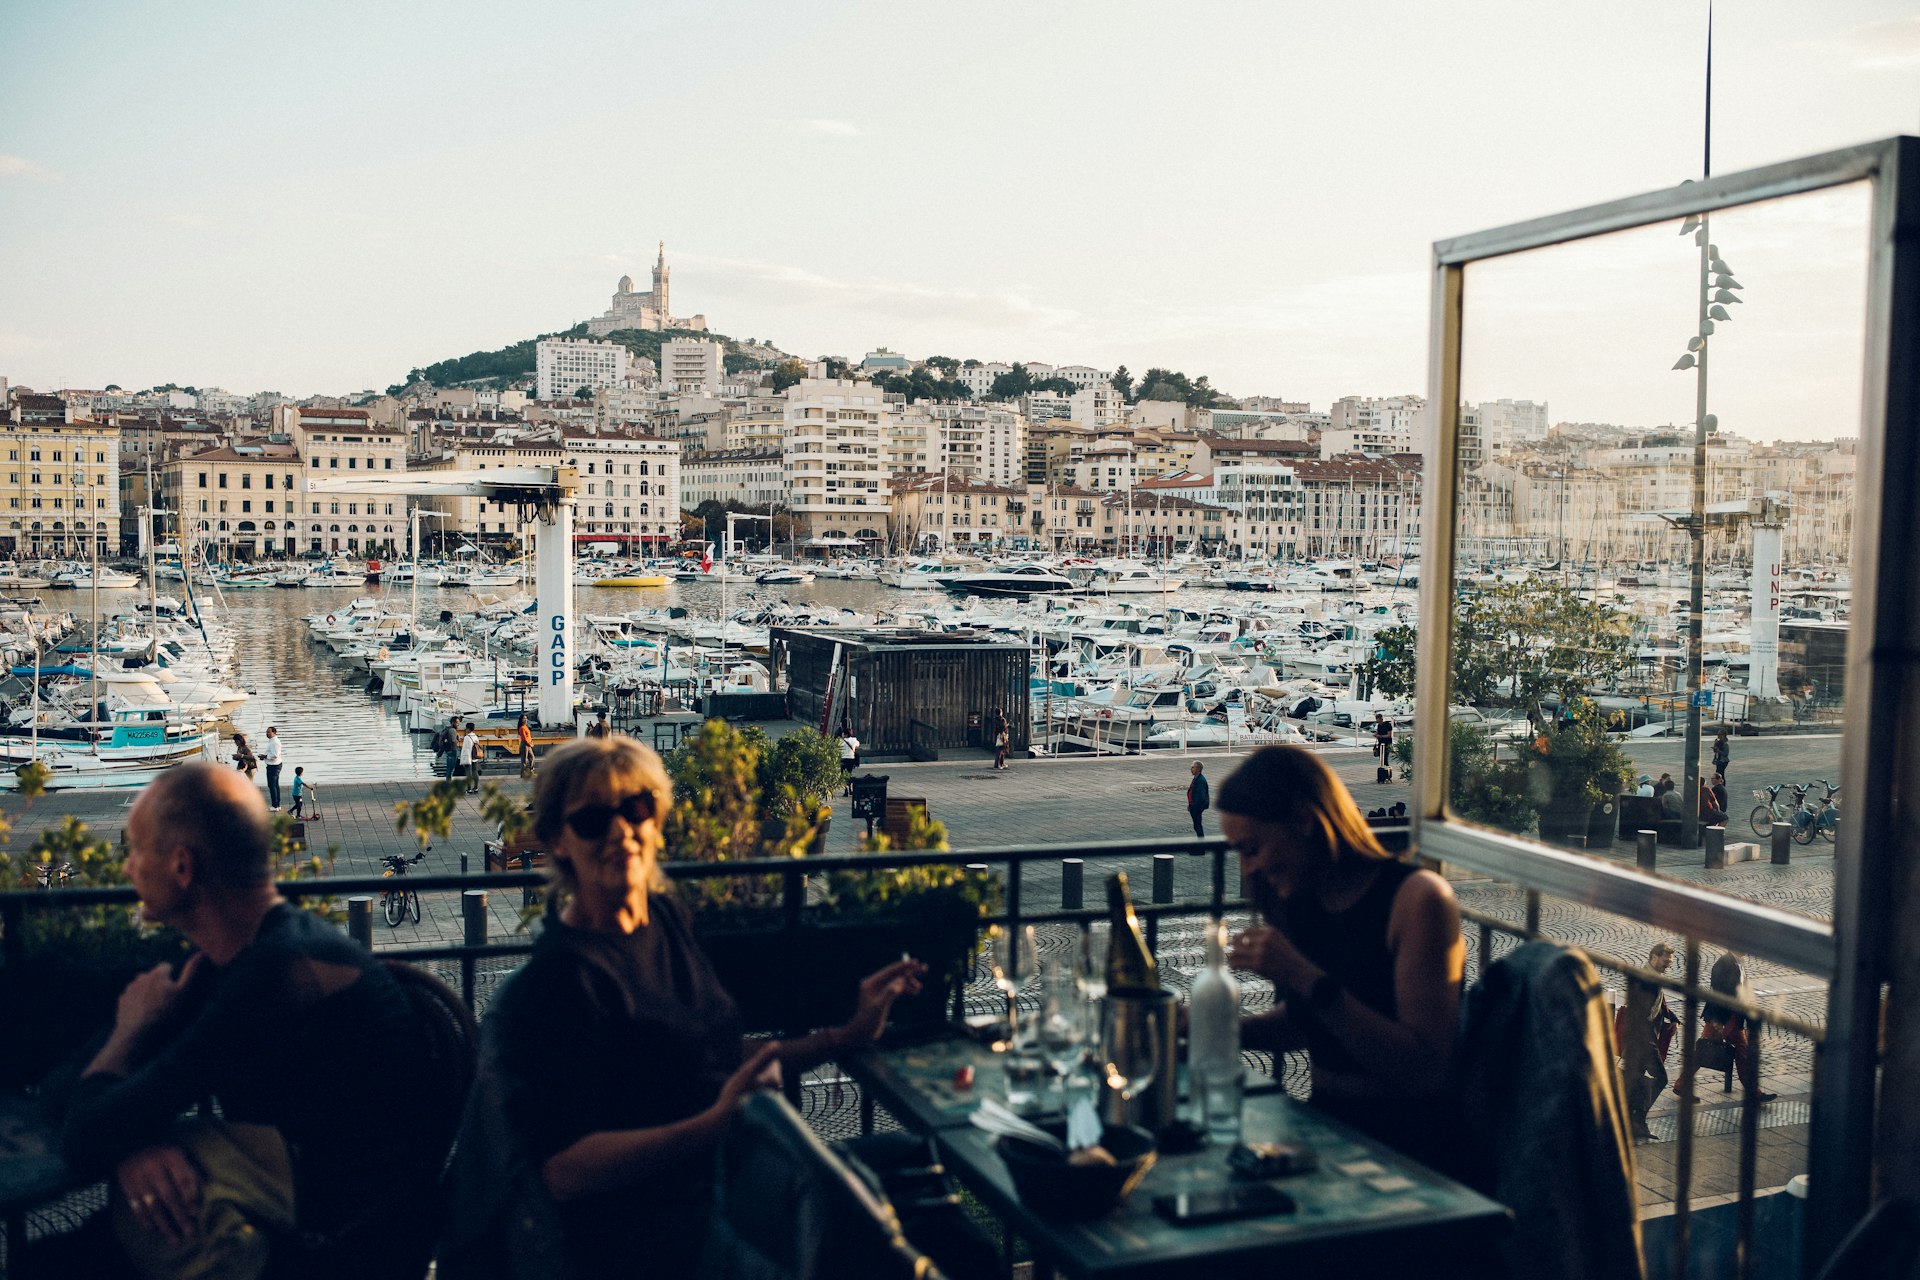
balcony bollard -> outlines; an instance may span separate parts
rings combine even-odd
[[[1712,826],[1704,829],[1705,865],[1706,869],[1724,869],[1727,864],[1725,848],[1725,829],[1721,826]]]
[[[1771,840],[1771,864],[1776,865],[1790,865],[1790,857],[1792,828],[1790,823],[1774,822],[1771,826],[1770,834]]]
[[[1656,855],[1658,834],[1656,830],[1641,829],[1636,833],[1636,858],[1638,869],[1651,870],[1656,867],[1657,859]]]
[[[469,873],[469,855],[467,851],[463,849],[460,853],[460,874],[464,876]]]
[[[1084,860],[1077,858],[1062,859],[1062,883],[1061,906],[1063,910],[1079,910],[1083,908],[1083,890]]]
[[[352,895],[347,898],[348,926],[349,938],[372,951],[372,921],[371,910],[373,899],[371,895]]]
[[[1170,854],[1155,854],[1153,858],[1151,901],[1156,904],[1169,904],[1173,902],[1174,869],[1175,856]]]

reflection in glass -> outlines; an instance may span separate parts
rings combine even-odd
[[[1767,844],[1776,816],[1818,854],[1837,827],[1838,740],[1802,731],[1837,724],[1844,707],[1855,454],[1864,335],[1868,203],[1862,184],[1472,263],[1465,270],[1449,738],[1451,813],[1466,821],[1612,857],[1631,858],[1637,830],[1657,830],[1661,872],[1704,866],[1693,828],[1724,824],[1726,842]],[[1746,895],[1766,897],[1765,886],[1708,881]]]

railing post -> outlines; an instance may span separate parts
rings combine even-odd
[[[1770,826],[1771,852],[1771,864],[1776,865],[1789,865],[1791,856],[1791,840],[1792,828],[1790,824],[1776,821]]]
[[[463,848],[459,854],[460,870],[462,876],[469,874],[469,853]]]
[[[352,895],[347,898],[347,927],[350,938],[370,951],[372,950],[372,923],[371,908],[373,901],[372,895]]]
[[[1021,890],[1023,862],[1017,858],[1009,859],[1005,901],[1009,933],[1016,950],[1020,943],[1021,915]],[[1034,957],[1036,971],[1038,966],[1038,957]]]
[[[1225,865],[1228,854],[1225,850],[1215,851],[1211,859],[1211,902],[1214,918],[1225,918]]]
[[[1642,870],[1654,870],[1657,864],[1657,845],[1658,835],[1657,831],[1643,829],[1636,832],[1636,857],[1637,867]]]
[[[1721,826],[1713,826],[1704,829],[1705,851],[1705,868],[1710,869],[1724,869],[1727,864],[1725,848],[1725,829]]]
[[[461,899],[464,933],[463,945],[468,950],[461,957],[463,998],[470,1011],[475,1005],[476,958],[472,950],[487,946],[488,924],[487,895],[485,890],[474,889],[462,891]]]
[[[1170,904],[1173,899],[1173,876],[1174,854],[1156,854],[1152,856],[1151,901],[1154,905]],[[1149,949],[1157,955],[1159,918],[1156,914],[1147,920],[1147,938]]]
[[[1084,905],[1084,860],[1079,858],[1062,859],[1062,876],[1061,909],[1066,910],[1082,910]]]

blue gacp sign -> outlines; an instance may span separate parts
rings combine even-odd
[[[549,667],[549,681],[551,686],[560,686],[568,675],[567,639],[567,624],[564,614],[555,614],[550,618]]]
[[[1710,709],[1713,704],[1713,692],[1709,689],[1694,690],[1690,695],[1690,705],[1697,708]]]

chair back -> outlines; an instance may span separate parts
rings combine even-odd
[[[741,1101],[720,1154],[708,1243],[700,1272],[706,1280],[815,1280],[854,1275],[882,1280],[941,1280],[935,1264],[906,1241],[893,1207],[875,1187],[822,1143],[781,1095],[759,1092]]]
[[[428,1058],[424,1075],[431,1085],[424,1098],[432,1111],[430,1132],[438,1157],[431,1172],[437,1177],[451,1148],[475,1074],[478,1033],[476,1022],[460,996],[442,981],[425,970],[401,959],[383,958],[383,965],[405,993],[425,1042]]]

